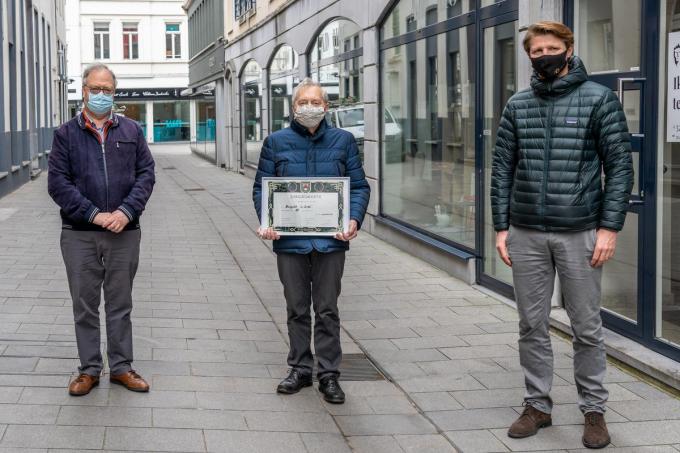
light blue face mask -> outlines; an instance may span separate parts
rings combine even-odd
[[[98,94],[94,95],[91,92],[89,95],[87,106],[90,111],[97,115],[103,115],[107,113],[112,109],[113,103],[113,95],[107,95],[102,92]]]

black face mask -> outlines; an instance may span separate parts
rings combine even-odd
[[[532,67],[541,77],[547,80],[553,80],[563,69],[567,64],[567,50],[562,53],[553,55],[545,55],[535,58],[531,58]]]

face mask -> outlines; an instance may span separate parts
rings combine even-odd
[[[113,95],[107,95],[102,92],[98,94],[94,95],[90,93],[88,99],[87,106],[90,111],[97,115],[103,115],[107,113],[112,109],[113,103]]]
[[[531,59],[532,66],[537,73],[543,78],[547,80],[552,80],[558,75],[567,64],[567,51],[562,52],[564,53],[553,55],[543,55],[543,56]]]
[[[323,119],[325,115],[324,107],[320,106],[316,107],[308,105],[303,105],[296,110],[294,114],[295,120],[304,127],[311,128],[318,126]]]

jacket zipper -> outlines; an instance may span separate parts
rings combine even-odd
[[[103,140],[102,139],[101,144],[104,171],[106,190],[106,211],[109,212],[109,183],[107,166],[105,146],[105,141]]]
[[[549,99],[549,106],[548,113],[546,137],[544,151],[543,185],[541,196],[542,199],[540,207],[541,211],[541,218],[543,226],[545,227],[545,211],[546,195],[548,183],[549,161],[550,146],[552,127],[552,118],[554,103],[552,99]]]

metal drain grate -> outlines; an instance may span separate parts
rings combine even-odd
[[[364,354],[344,354],[342,360],[340,367],[340,381],[372,381],[385,380],[384,376],[380,372]],[[316,380],[317,367],[315,361],[315,367],[313,373],[314,379]]]

